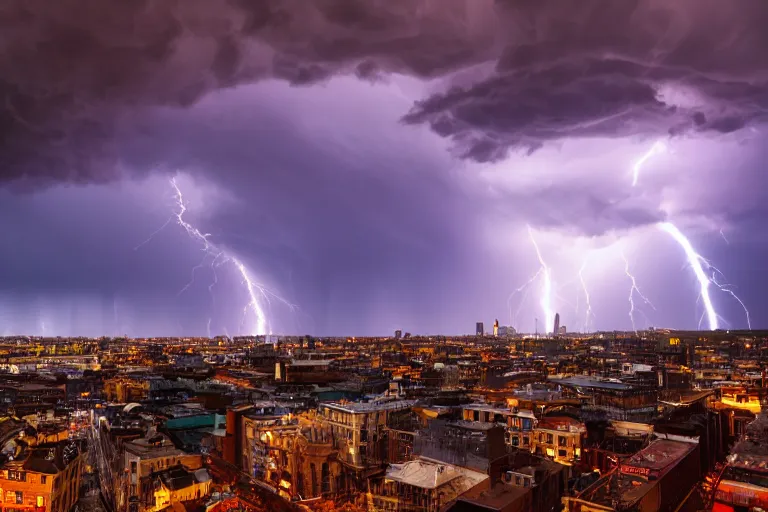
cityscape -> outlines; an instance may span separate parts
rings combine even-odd
[[[0,512],[768,512],[768,144],[768,0],[6,0],[0,3],[0,463]]]
[[[320,338],[304,336],[185,338],[73,338],[7,337],[0,340],[0,388],[2,395],[0,478],[4,508],[15,510],[138,512],[167,510],[244,511],[529,511],[764,510],[768,505],[768,418],[766,414],[768,331],[669,331],[568,333],[557,315],[552,332],[522,336],[494,321],[491,333],[479,321],[472,335],[427,337],[396,331],[392,336],[373,338]]]

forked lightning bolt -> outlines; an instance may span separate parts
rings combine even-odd
[[[544,260],[538,245],[533,235],[534,234],[529,224],[527,227],[530,239],[535,249],[537,257],[541,266],[540,270],[543,277],[543,284],[542,295],[540,303],[545,315],[545,332],[550,332],[546,329],[552,329],[554,325],[554,313],[552,307],[552,289],[551,272]]]
[[[541,267],[528,281],[513,291],[509,296],[507,302],[507,306],[509,310],[511,325],[518,327],[517,320],[521,309],[528,295],[531,286],[537,278],[541,275],[542,272]],[[514,297],[523,291],[523,295],[517,308],[513,314],[512,310],[512,306],[511,302]]]
[[[170,180],[177,209],[168,221],[143,242],[136,247],[137,249],[146,244],[169,224],[170,220],[175,220],[176,224],[182,227],[191,238],[200,243],[204,255],[200,263],[193,268],[190,281],[178,293],[183,294],[194,283],[196,271],[207,264],[213,272],[213,279],[208,288],[213,299],[212,289],[218,282],[218,275],[215,269],[226,264],[231,264],[237,271],[238,275],[241,279],[250,301],[244,306],[243,311],[244,318],[250,313],[255,317],[255,325],[252,334],[257,335],[270,334],[267,316],[262,304],[262,300],[269,306],[272,297],[284,304],[294,311],[297,307],[290,303],[254,280],[243,262],[225,249],[219,247],[210,240],[211,234],[202,232],[186,220],[187,205],[182,192],[175,177]],[[210,319],[206,327],[210,334]]]
[[[625,274],[631,280],[631,285],[628,299],[630,306],[629,316],[631,320],[633,330],[637,332],[634,316],[636,309],[634,298],[635,293],[647,304],[652,308],[655,309],[652,303],[642,293],[637,285],[635,277],[630,271],[629,262],[624,254],[622,252],[622,257],[625,264]]]
[[[733,297],[741,306],[745,313],[748,326],[751,330],[750,314],[745,304],[733,291],[729,285],[717,283],[716,274],[723,276],[721,272],[695,250],[687,237],[673,224],[669,222],[659,223],[659,228],[671,235],[684,251],[688,262],[692,269],[700,287],[700,298],[704,305],[704,312],[707,317],[710,330],[715,330],[719,328],[719,317],[714,307],[709,291],[710,284],[714,284],[717,288]],[[707,269],[711,272],[711,278],[707,275]]]

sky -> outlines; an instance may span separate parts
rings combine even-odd
[[[560,2],[556,0],[210,0],[115,2],[92,0],[11,0],[0,9],[3,50],[0,63],[0,335],[174,336],[259,334],[386,335],[397,329],[418,334],[474,333],[475,322],[508,324],[523,332],[550,331],[555,311],[569,331],[768,327],[765,261],[768,252],[766,114],[768,107],[768,4],[762,0],[649,0]]]

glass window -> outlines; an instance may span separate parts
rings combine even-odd
[[[553,444],[554,439],[553,434],[549,433],[547,435],[547,444]]]
[[[42,484],[46,484],[47,482],[47,477],[46,475],[42,475],[41,478],[41,482]]]
[[[561,447],[563,447],[567,446],[567,440],[565,436],[558,436],[558,445]]]
[[[530,444],[530,440],[528,436],[524,436],[523,439],[523,444],[524,446],[528,446]]]
[[[512,443],[510,443],[514,446],[519,446],[520,442],[520,440],[518,436],[512,436],[511,439]]]
[[[15,491],[15,503],[18,504],[23,504],[23,492],[21,491]]]

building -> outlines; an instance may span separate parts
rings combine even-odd
[[[138,510],[146,510],[153,509],[156,505],[155,489],[157,473],[181,464],[186,470],[195,471],[202,467],[201,454],[189,454],[175,447],[168,436],[154,432],[151,428],[145,437],[141,437],[123,443],[123,454],[122,463],[116,476],[117,484],[118,508],[123,507],[128,503],[135,503]]]
[[[713,512],[733,512],[737,510],[745,510],[768,509],[768,417],[764,412],[752,422],[746,426],[744,438],[735,445],[727,459],[727,463],[723,471],[715,493]]]
[[[402,330],[395,330],[394,337],[394,338],[398,340],[402,338]]]
[[[646,448],[623,460],[617,467],[605,474],[594,483],[574,496],[565,497],[562,499],[566,512],[585,512],[619,510],[631,511],[674,510],[684,501],[700,479],[699,445],[695,438],[685,439],[678,436],[678,440],[658,439],[650,443]]]
[[[541,420],[534,429],[533,442],[531,449],[536,455],[544,455],[561,464],[570,465],[580,459],[583,445],[583,440],[586,435],[586,427],[580,422],[572,418],[566,417],[546,417]]]
[[[404,510],[411,512],[437,512],[461,496],[469,496],[478,495],[489,488],[490,480],[488,474],[422,457],[400,464],[393,464],[388,467],[385,478],[371,486],[371,506],[369,510],[373,512]]]
[[[276,407],[264,414],[248,413],[242,416],[242,464],[243,470],[262,481],[274,486],[278,493],[289,500],[297,491],[298,483],[297,479],[299,464],[298,459],[299,451],[298,447],[300,431],[298,421],[291,419],[290,415],[281,413]]]
[[[639,385],[613,380],[591,378],[580,376],[563,378],[549,378],[550,381],[559,384],[562,388],[564,398],[578,398],[582,403],[581,411],[583,419],[605,419],[646,423],[656,416],[658,407],[658,390],[655,385]]]
[[[494,322],[493,329],[493,333],[494,337],[498,337],[499,333],[499,322],[497,318]]]
[[[5,463],[0,470],[0,502],[3,510],[33,510],[41,512],[69,512],[78,500],[83,469],[83,455],[78,444],[70,442],[43,444],[30,449],[24,449],[12,460]]]
[[[551,332],[555,335],[559,335],[560,331],[560,317],[559,313],[555,313],[553,331]]]
[[[173,504],[197,500],[207,496],[210,490],[211,479],[206,469],[202,468],[195,471],[190,471],[180,464],[154,474],[155,486],[154,497],[155,501],[153,511],[159,511]]]
[[[483,322],[477,322],[476,325],[476,335],[479,336],[483,336],[484,334],[484,326]]]

